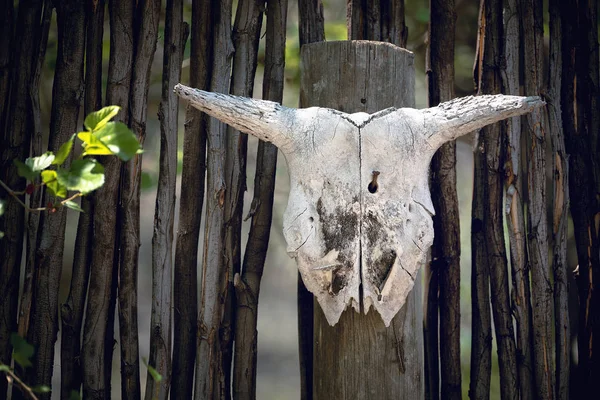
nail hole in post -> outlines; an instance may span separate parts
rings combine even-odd
[[[378,184],[377,180],[380,173],[379,171],[373,171],[372,174],[372,180],[369,184],[368,187],[368,191],[371,193],[376,193],[378,189]]]

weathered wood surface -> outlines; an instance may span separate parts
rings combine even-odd
[[[68,399],[72,390],[79,391],[82,383],[81,356],[81,337],[90,271],[93,229],[93,212],[94,203],[91,196],[81,197],[81,206],[84,211],[79,216],[74,251],[72,272],[68,298],[60,307],[61,323],[61,399]],[[84,115],[99,110],[102,106],[102,42],[104,30],[105,0],[95,2],[86,2],[86,16],[87,20],[86,35],[85,80],[84,103]]]
[[[319,307],[315,307],[315,314],[313,392],[314,398],[422,398],[424,393],[422,317],[422,293],[420,283],[407,298],[407,303],[391,321],[391,327],[386,328],[376,313],[361,315],[349,310],[344,313],[336,326],[330,327]],[[303,52],[303,70],[301,96],[301,105],[335,106],[346,112],[373,112],[392,106],[414,106],[414,76],[413,55],[392,45],[375,45],[367,42],[358,42],[355,47],[349,43],[325,44],[306,47]],[[365,136],[368,142],[378,146],[368,149],[374,154],[386,152],[388,165],[365,165],[358,182],[353,186],[362,189],[360,196],[371,200],[386,193],[389,198],[405,195],[394,186],[384,187],[396,160],[394,151],[382,151],[385,141],[378,143]],[[361,238],[363,249],[378,245],[373,242],[379,230],[377,218],[385,218],[386,210],[382,209],[377,217],[370,216],[368,229]],[[329,49],[337,49],[327,63],[320,63],[319,58],[325,59]],[[347,65],[341,76],[337,75],[337,65]],[[390,135],[390,131],[383,126],[379,134]],[[393,247],[384,257],[393,255]],[[325,88],[321,87],[323,82],[329,82]],[[362,259],[363,266],[370,260]],[[355,81],[355,86],[346,84]],[[374,175],[373,171],[378,171],[380,175]]]
[[[224,212],[225,195],[226,125],[212,117],[208,124],[207,147],[207,160],[206,207],[201,277],[200,282],[201,287],[198,314],[198,327],[194,399],[223,398],[225,391],[225,367],[230,371],[231,366],[223,366],[222,337],[221,324],[223,316],[228,287],[228,272],[224,265],[225,216]],[[211,82],[211,90],[222,93],[228,93],[230,86],[231,57],[234,50],[231,38],[231,26],[232,0],[220,1],[211,0],[211,7],[213,15],[213,46],[214,52]]]
[[[40,116],[36,114],[34,102],[38,91],[34,78],[36,66],[39,62],[39,42],[44,29],[39,20],[43,14],[44,3],[39,1],[24,1],[19,3],[18,13],[13,7],[13,3],[6,2],[2,6],[3,40],[4,48],[0,57],[0,128],[0,179],[14,190],[23,190],[26,182],[17,174],[17,169],[12,160],[16,158],[22,160],[29,156],[31,137],[35,129],[34,120]],[[17,202],[7,201],[5,205],[5,212],[0,220],[0,231],[4,232],[4,236],[0,242],[0,253],[3,257],[0,261],[0,362],[10,365],[12,356],[11,333],[17,331],[17,307],[19,303],[19,282],[21,270],[25,221],[25,211]],[[0,384],[0,397],[5,396],[9,382],[3,378]],[[0,189],[0,197],[5,200],[8,196],[4,189]],[[32,278],[28,278],[29,284],[29,300],[31,297],[31,284]],[[17,16],[16,22],[13,18],[16,12]],[[25,314],[29,316],[28,309]],[[36,246],[34,241],[31,246]]]
[[[196,349],[198,286],[197,273],[199,236],[204,198],[206,163],[206,128],[209,117],[189,105],[186,112],[183,143],[182,182],[196,182],[196,184],[181,185],[179,217],[176,244],[173,282],[175,289],[173,295],[173,305],[175,310],[173,315],[174,333],[172,371],[171,399],[192,399],[193,388],[195,352],[189,349]],[[211,28],[211,1],[193,0],[192,7],[190,42],[190,60],[189,81],[191,86],[209,89],[211,75],[213,34]]]
[[[230,398],[232,385],[234,391],[239,390],[239,375],[233,377],[231,367],[234,356],[234,338],[236,326],[237,301],[233,278],[241,272],[242,244],[243,199],[246,188],[246,173],[248,136],[228,126],[226,136],[225,191],[224,217],[226,222],[225,233],[224,267],[227,271],[227,295],[220,331],[223,339],[221,345],[223,352],[222,361],[224,373],[224,398]],[[237,5],[232,35],[233,46],[236,50],[233,54],[231,80],[229,93],[241,96],[252,97],[258,59],[258,49],[265,5],[265,0],[240,0]],[[237,347],[253,335],[248,331],[248,335],[235,339],[235,358],[240,361],[238,350],[245,347]],[[233,366],[239,372],[239,363]],[[240,391],[247,393],[246,388]]]
[[[58,208],[56,212],[42,214],[39,222],[33,284],[32,288],[33,292],[29,329],[27,333],[27,339],[36,349],[32,362],[33,366],[27,372],[27,382],[33,385],[51,385],[54,364],[55,344],[59,327],[58,314],[58,295],[63,262],[64,241],[66,222],[66,208]],[[78,128],[78,119],[83,91],[85,42],[78,39],[85,36],[85,6],[82,2],[69,0],[54,2],[57,14],[58,44],[56,66],[53,84],[53,93],[48,150],[57,151]],[[46,191],[43,198],[43,205],[57,200]],[[50,393],[37,395],[41,399],[50,399]],[[70,156],[65,163],[70,165]]]
[[[137,308],[138,300],[138,273],[140,238],[140,200],[142,161],[143,154],[136,154],[132,160],[121,164],[121,179],[119,189],[119,218],[117,227],[119,238],[118,282],[119,324],[121,359],[121,396],[126,399],[140,399],[139,348]],[[136,2],[133,22],[134,50],[129,100],[129,126],[143,147],[146,135],[147,103],[152,62],[156,48],[161,5],[161,0],[149,0],[144,2]],[[106,359],[112,359],[112,354],[108,348]],[[106,340],[111,341],[111,326]],[[109,310],[114,314],[114,305]],[[110,322],[114,318],[109,314]],[[154,358],[151,351],[150,359]]]
[[[533,374],[531,308],[530,293],[529,266],[527,249],[523,200],[523,170],[521,166],[521,118],[514,117],[506,121],[507,137],[504,146],[505,155],[504,176],[504,182],[506,195],[505,210],[510,252],[510,260],[512,284],[511,293],[511,301],[512,313],[515,319],[516,347],[518,355],[517,361],[519,389],[521,400],[528,400],[533,398]],[[520,64],[520,25],[518,0],[503,1],[504,48],[505,68],[502,74],[502,83],[504,87],[504,93],[517,96],[520,92],[519,72]]]
[[[571,208],[578,259],[577,280],[579,300],[578,327],[578,367],[573,386],[575,398],[584,398],[590,393],[598,393],[600,389],[600,353],[598,349],[597,333],[599,328],[600,294],[594,287],[600,273],[600,246],[598,188],[600,173],[600,156],[597,144],[600,133],[600,114],[597,110],[600,89],[599,80],[597,25],[598,2],[588,1],[575,4],[568,2],[560,2],[563,32],[562,39],[563,69],[561,103],[566,148],[569,155],[569,181]]]
[[[556,367],[556,400],[566,400],[570,398],[571,344],[571,324],[569,312],[569,290],[570,272],[567,260],[569,205],[570,200],[568,187],[569,177],[568,157],[566,152],[562,116],[561,98],[562,88],[562,24],[560,16],[559,0],[549,0],[550,28],[549,50],[550,64],[548,84],[548,126],[552,145],[553,195],[553,220],[552,228],[553,248],[554,306],[555,347],[556,353],[555,363]]]
[[[508,271],[503,224],[503,192],[504,156],[502,141],[505,134],[504,124],[493,124],[484,128],[478,134],[478,141],[474,163],[479,178],[475,184],[474,191],[479,194],[474,199],[473,209],[479,208],[482,212],[477,217],[478,221],[473,214],[472,229],[477,228],[483,232],[483,241],[477,243],[479,252],[486,255],[486,259],[476,258],[473,268],[477,268],[478,273],[489,270],[489,290],[492,306],[494,328],[498,346],[499,372],[502,397],[508,399],[515,399],[519,396],[516,348],[512,315],[509,296]],[[502,2],[497,0],[482,0],[480,4],[479,27],[476,61],[474,71],[477,93],[483,95],[502,93],[502,81],[500,70],[503,63],[502,53],[503,41]],[[484,371],[481,378],[486,380],[491,370]],[[491,347],[491,342],[478,344]],[[489,391],[477,395],[489,396]],[[480,306],[488,307],[488,303],[479,303]],[[480,349],[472,349],[475,356]],[[488,287],[478,287],[486,292]],[[478,328],[473,326],[474,336]],[[475,200],[481,204],[475,204]]]
[[[118,262],[118,251],[116,247],[118,236],[117,214],[114,210],[118,209],[118,197],[121,163],[116,157],[103,159],[106,179],[104,186],[93,194],[94,201],[103,207],[95,207],[93,216],[94,222],[94,245],[92,249],[87,303],[82,346],[83,399],[103,399],[109,396],[110,386],[106,384],[109,377],[107,373],[110,369],[112,364],[105,354],[107,330],[113,331],[112,319],[109,325],[111,293],[114,285],[114,269]],[[121,110],[116,119],[127,123],[129,111],[129,99],[133,59],[133,35],[134,1],[109,2],[110,32],[110,49],[108,79],[106,93],[106,104],[120,104]],[[110,346],[110,357],[112,357],[112,340]]]
[[[375,0],[371,1],[347,0],[347,24],[348,38],[354,40],[369,40],[387,42],[392,43],[401,47],[406,47],[408,32],[408,28],[405,23],[405,1],[391,0]]]
[[[387,325],[402,306],[413,284],[419,268],[433,239],[431,216],[433,212],[428,186],[428,165],[435,151],[444,143],[495,121],[528,112],[544,104],[538,97],[494,96],[468,97],[454,100],[429,109],[391,108],[372,114],[361,112],[351,114],[321,107],[295,110],[281,106],[276,103],[207,92],[178,85],[174,88],[180,96],[202,110],[241,130],[273,143],[283,151],[288,162],[291,182],[290,199],[284,217],[284,233],[290,255],[296,258],[307,287],[316,295],[330,324],[335,324],[348,304],[366,313],[372,304]],[[315,85],[324,97],[325,87],[322,81]],[[339,82],[348,82],[347,77],[340,77]],[[359,292],[359,285],[362,281],[363,296]],[[356,62],[358,58],[346,61]]]
[[[424,309],[427,314],[424,319],[425,337],[426,375],[430,385],[425,385],[430,399],[437,399],[442,392],[444,399],[462,399],[461,382],[460,339],[461,330],[460,317],[460,258],[461,254],[460,239],[460,224],[458,198],[456,180],[456,143],[452,141],[443,145],[435,154],[431,163],[431,194],[436,214],[433,218],[434,238],[431,254],[431,262],[426,265],[430,270],[427,289],[427,305]],[[436,106],[439,102],[454,99],[454,58],[456,14],[454,0],[430,0],[429,46],[427,51],[427,81],[429,106]],[[438,308],[439,306],[439,341],[437,340]],[[439,299],[435,297],[439,286]],[[439,342],[439,362],[437,357]]]
[[[171,380],[171,348],[172,280],[175,209],[177,170],[178,112],[178,99],[171,90],[180,79],[183,53],[188,33],[188,26],[183,20],[183,2],[179,0],[168,0],[166,7],[161,103],[158,112],[161,139],[160,154],[160,166],[156,199],[152,243],[152,301],[149,365],[153,366],[162,377],[161,382],[155,382],[149,370],[147,376],[145,398],[151,400],[168,399]]]
[[[314,326],[314,296],[308,290],[305,285],[299,272],[298,271],[297,282],[298,338],[299,350],[300,378],[300,400],[311,400],[313,395],[312,391],[313,385],[313,360],[314,346],[313,342]],[[323,7],[321,0],[298,0],[299,18],[299,39],[301,47],[305,44],[325,41],[325,37]]]
[[[258,146],[253,198],[250,212],[246,218],[252,218],[241,270],[234,278],[236,299],[235,320],[235,356],[233,370],[233,397],[240,400],[256,398],[256,390],[258,331],[257,327],[260,287],[267,254],[272,218],[278,149],[273,144],[261,141]],[[285,54],[285,39],[288,0],[267,0],[267,18],[266,35],[265,66],[262,95],[265,99],[281,102],[283,97]]]
[[[548,222],[546,172],[547,135],[548,131],[546,109],[541,109],[533,112],[525,117],[522,127],[527,143],[527,238],[529,261],[531,272],[531,290],[533,341],[533,370],[535,398],[553,398],[555,394],[555,386],[554,343],[552,339],[554,327],[554,306],[552,276],[549,259],[548,244]],[[524,89],[526,95],[538,95],[546,93],[544,71],[544,37],[543,0],[523,0],[521,4],[520,13],[523,29],[520,36],[524,55],[523,60]]]

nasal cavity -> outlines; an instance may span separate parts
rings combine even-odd
[[[380,174],[380,172],[378,171],[373,171],[372,174],[372,179],[368,186],[368,191],[371,193],[376,193],[378,189],[378,177]]]

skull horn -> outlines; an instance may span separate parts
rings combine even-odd
[[[178,83],[174,88],[175,93],[195,108],[212,116],[242,132],[253,135],[264,141],[271,142],[285,153],[292,153],[295,146],[293,135],[290,127],[294,126],[297,110],[285,107],[275,102],[253,99],[225,94],[204,91],[186,86]]]
[[[530,113],[546,104],[539,96],[527,97],[503,95],[483,95],[479,96],[471,96],[454,99],[431,108],[420,110],[423,120],[415,121],[421,128],[427,142],[435,151],[445,143],[490,124],[512,117]]]

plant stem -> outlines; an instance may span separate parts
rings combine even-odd
[[[18,196],[19,192],[15,192],[9,187],[0,179],[0,184],[8,193],[10,195],[17,200],[20,205],[24,207],[26,211],[31,212],[38,212],[47,211],[48,209],[47,207],[31,208],[24,203]],[[67,201],[72,201],[77,198],[83,196],[82,192],[78,192],[66,199],[61,201],[60,204],[62,207]]]
[[[30,208],[18,197],[16,193],[1,180],[0,181],[0,186],[1,186],[13,197],[26,209]]]
[[[10,369],[9,369],[5,371],[7,375],[7,379],[9,380],[9,384],[11,379],[15,381],[19,385],[22,390],[24,394],[28,395],[32,400],[38,400],[38,398],[33,391],[31,387],[30,387],[26,384]],[[0,181],[0,183],[4,186],[5,186],[3,182]]]
[[[72,201],[77,198],[82,196],[84,195],[80,192],[78,192],[76,193],[70,197],[66,199],[61,201],[60,204],[63,205],[67,202],[70,201]]]

